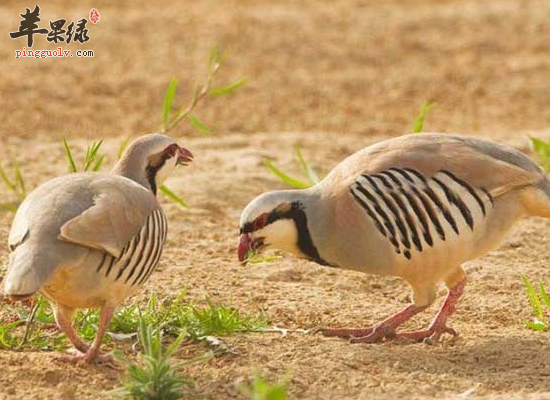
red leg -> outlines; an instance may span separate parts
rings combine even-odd
[[[76,349],[82,352],[88,351],[89,347],[78,335],[75,331],[72,322],[72,318],[74,314],[74,309],[69,309],[63,306],[59,305],[54,305],[54,314],[59,330],[66,334],[67,338],[69,339]]]
[[[397,327],[406,322],[416,314],[427,308],[425,307],[418,307],[414,305],[410,305],[402,311],[391,316],[373,327],[361,329],[323,329],[322,332],[324,336],[335,336],[343,338],[351,338],[350,343],[370,342],[368,343],[379,341],[384,338],[393,336]]]
[[[97,334],[92,344],[86,352],[82,352],[74,356],[60,357],[60,361],[75,362],[83,361],[86,362],[93,362],[97,361],[102,362],[107,362],[112,361],[112,357],[108,355],[100,355],[100,348],[102,343],[103,337],[114,314],[114,307],[108,306],[103,306],[100,313],[100,320]]]
[[[425,341],[430,344],[436,343],[443,333],[449,333],[456,337],[457,333],[453,329],[446,326],[447,318],[456,311],[456,304],[462,295],[466,284],[466,278],[464,278],[451,288],[443,304],[432,322],[427,329],[423,330],[400,333],[396,334],[396,338],[401,338],[416,341]]]
[[[397,328],[418,313],[426,309],[428,307],[418,307],[413,304],[409,306],[404,310],[388,318],[375,326],[371,333],[365,336],[350,339],[350,343],[373,343],[382,341],[385,338],[391,338],[395,336],[395,332]]]

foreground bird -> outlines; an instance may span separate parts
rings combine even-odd
[[[57,323],[79,352],[75,357],[62,357],[68,361],[88,361],[109,359],[99,354],[102,339],[117,306],[147,281],[160,259],[167,232],[166,218],[156,197],[157,187],[177,165],[185,165],[192,160],[192,154],[165,135],[151,134],[140,137],[131,143],[111,173],[85,173],[73,174],[50,180],[33,191],[20,206],[13,223],[9,238],[10,257],[7,275],[3,285],[4,295],[20,301],[40,291],[51,302]],[[84,343],[73,329],[72,318],[76,308],[100,308],[100,320],[97,335],[91,346]]]
[[[271,248],[278,248],[324,265],[383,275],[400,276],[412,286],[414,302],[400,312],[369,328],[355,329],[322,329],[324,335],[350,338],[353,343],[371,343],[394,337],[435,343],[443,333],[456,334],[446,323],[465,287],[466,275],[461,266],[464,262],[481,256],[497,246],[515,222],[526,216],[540,216],[550,218],[550,183],[540,168],[524,154],[512,148],[488,141],[464,136],[439,134],[413,134],[384,141],[366,148],[347,158],[316,186],[303,190],[274,191],[259,196],[246,207],[241,216],[238,258],[245,263],[248,252]],[[416,314],[426,309],[436,299],[436,287],[443,282],[449,289],[448,295],[432,323],[427,329],[409,332],[397,332],[398,327]]]

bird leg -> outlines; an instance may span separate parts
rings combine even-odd
[[[423,311],[426,307],[418,307],[413,304],[401,311],[391,316],[378,324],[368,328],[358,329],[348,329],[330,328],[321,330],[324,336],[335,336],[343,338],[351,338],[350,343],[370,342],[368,343],[379,341],[386,337],[391,337],[395,335],[395,331],[399,326],[407,321],[419,312]]]
[[[88,352],[89,347],[78,335],[74,329],[72,322],[72,317],[74,314],[75,309],[69,309],[61,305],[57,305],[53,307],[54,309],[54,314],[59,330],[66,334],[67,337],[78,351],[83,352]]]
[[[100,349],[104,335],[113,316],[115,308],[111,306],[106,305],[101,308],[99,325],[97,334],[91,346],[85,351],[81,352],[75,356],[60,357],[59,360],[75,363],[80,361],[89,362],[108,362],[112,361],[112,357],[109,355],[100,355]]]
[[[466,283],[466,278],[464,278],[450,289],[443,304],[432,322],[427,329],[396,334],[396,338],[417,341],[424,341],[429,344],[433,344],[438,341],[442,334],[447,333],[456,336],[457,334],[455,330],[446,326],[447,318],[456,311],[455,305],[463,294]]]

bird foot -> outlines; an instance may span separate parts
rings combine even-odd
[[[440,327],[431,327],[427,329],[415,331],[399,333],[395,335],[395,339],[403,339],[412,341],[417,342],[423,342],[430,345],[433,345],[437,343],[443,334],[447,333],[455,337],[459,334],[453,329],[444,325]]]
[[[324,329],[322,331],[325,336],[335,336],[350,339],[350,343],[373,343],[382,341],[385,338],[390,338],[394,336],[396,330],[400,325],[409,320],[413,316],[426,308],[424,307],[416,307],[415,305],[411,305],[401,311],[395,314],[374,326],[369,328],[361,329]]]
[[[320,328],[319,330],[324,336],[329,337],[337,337],[347,339],[360,337],[364,337],[369,335],[373,332],[374,328],[371,327],[367,328],[350,329],[342,328]]]
[[[114,365],[114,357],[110,354],[100,354],[96,352],[92,351],[82,352],[74,348],[70,353],[70,355],[57,356],[54,360],[64,362],[75,364],[84,363],[93,364],[99,364]]]
[[[361,343],[377,343],[381,342],[385,339],[390,339],[395,337],[395,328],[393,327],[382,324],[374,328],[371,332],[366,335],[353,337],[348,341],[352,344]]]

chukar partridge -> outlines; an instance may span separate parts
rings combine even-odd
[[[99,352],[104,334],[117,306],[142,286],[151,275],[160,259],[167,232],[167,220],[156,197],[157,187],[177,165],[186,164],[192,160],[192,154],[168,137],[160,134],[149,134],[132,141],[111,173],[77,173],[50,180],[33,191],[20,206],[14,219],[9,238],[10,257],[7,274],[3,286],[4,295],[17,299],[24,299],[39,291],[51,302],[57,323],[80,353],[74,357],[62,357],[69,361],[104,359]],[[73,329],[72,318],[76,308],[100,308],[100,320],[97,335],[90,347],[84,343]]]
[[[398,276],[407,281],[413,289],[413,303],[400,312],[369,328],[355,329],[322,329],[324,335],[351,338],[352,342],[375,342],[394,337],[434,342],[444,333],[456,334],[446,323],[465,287],[466,275],[461,266],[464,262],[481,256],[497,246],[515,222],[526,216],[550,217],[550,183],[541,169],[525,155],[515,149],[488,141],[465,136],[423,133],[404,136],[384,141],[368,147],[345,159],[318,184],[310,189],[276,191],[263,194],[252,201],[242,212],[238,258],[245,263],[249,250],[278,248],[323,265],[376,274]],[[432,323],[424,331],[396,332],[399,326],[416,314],[426,309],[436,299],[436,287],[443,282],[450,291]]]

